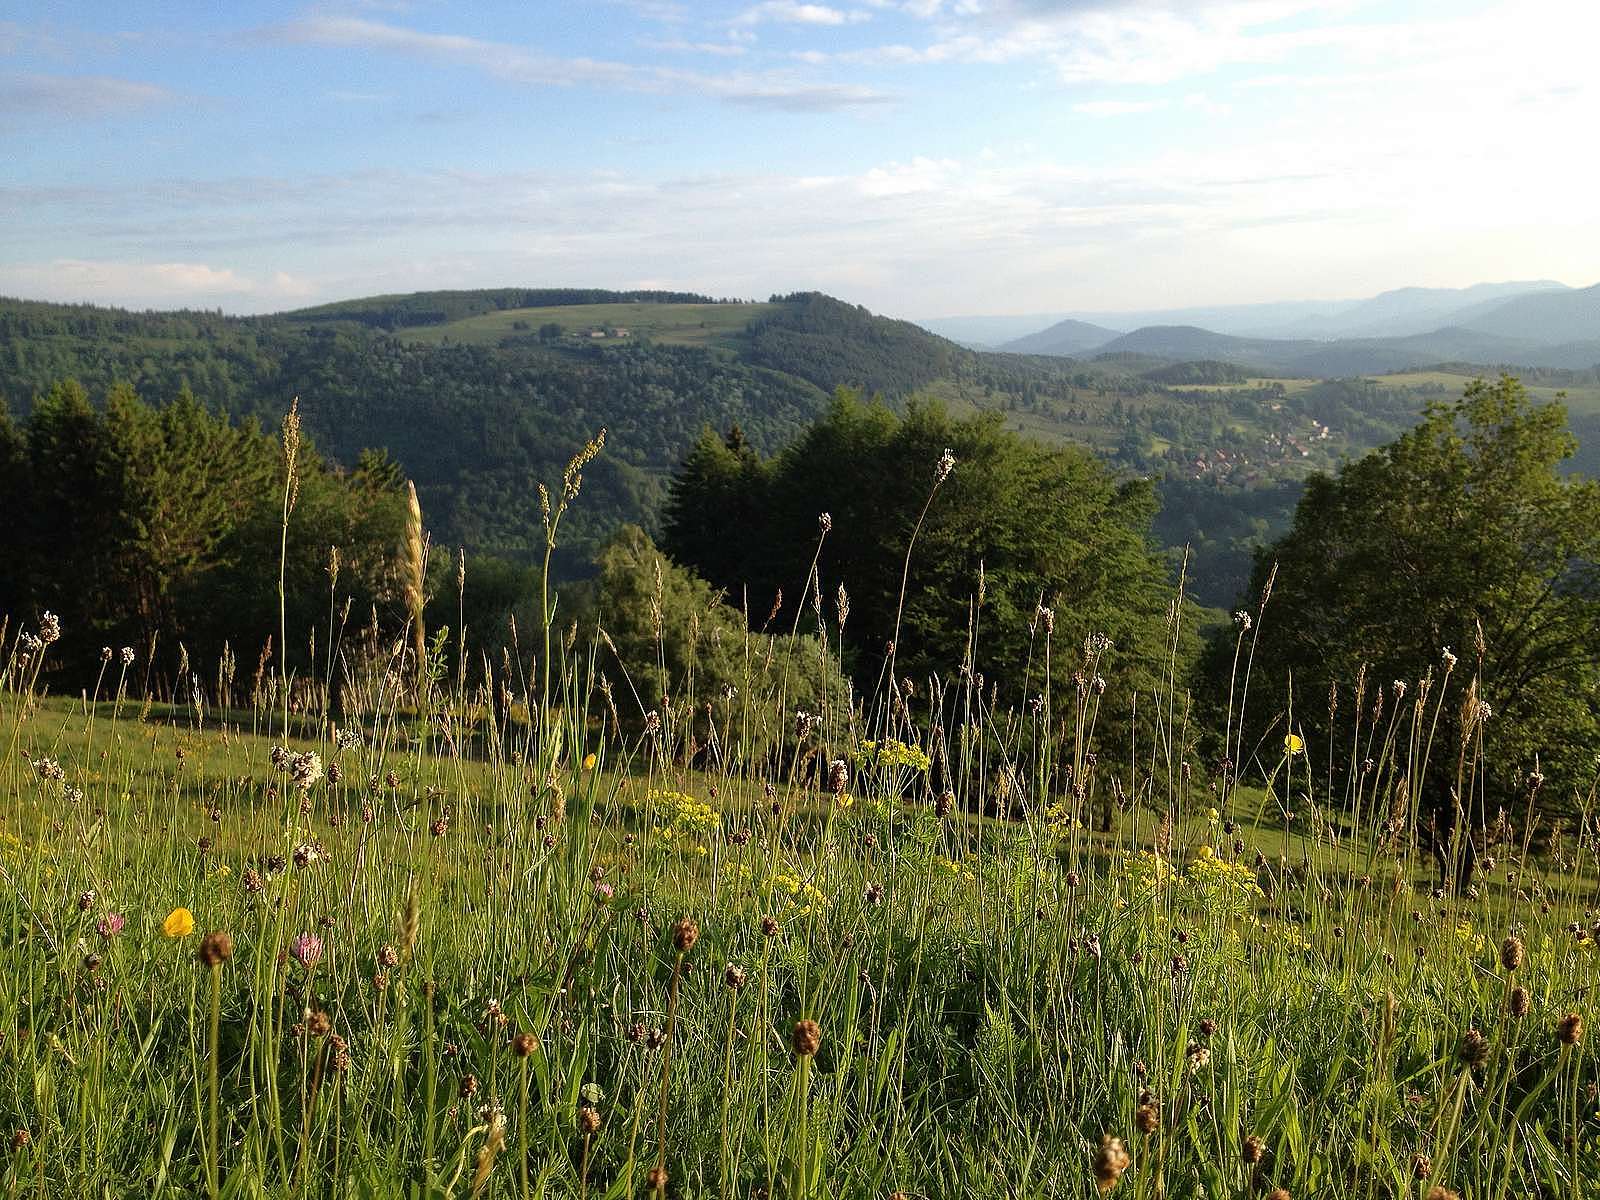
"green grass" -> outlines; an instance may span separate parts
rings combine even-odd
[[[688,679],[639,683],[656,708],[643,713],[606,642],[541,637],[545,673],[493,652],[455,682],[434,648],[418,669],[406,629],[311,673],[338,686],[265,673],[242,710],[220,712],[128,694],[141,669],[114,656],[87,699],[50,697],[51,644],[12,627],[0,667],[0,1130],[11,1135],[0,1188],[13,1196],[446,1197],[969,1197],[977,1199],[1424,1198],[1435,1183],[1474,1200],[1588,1196],[1600,1187],[1600,1062],[1574,1022],[1600,1016],[1593,827],[1540,855],[1520,824],[1490,845],[1474,887],[1446,893],[1419,842],[1430,714],[1419,699],[1339,738],[1371,759],[1350,771],[1319,745],[1228,742],[1241,773],[1209,774],[1190,745],[1186,696],[1142,696],[1136,742],[1103,745],[1095,680],[1119,688],[1114,660],[1095,638],[1073,648],[1085,686],[1012,708],[976,684],[970,647],[937,679],[803,715],[785,700],[792,660],[747,653],[739,687],[708,698]],[[821,653],[839,653],[846,632],[824,624]],[[562,492],[547,526],[550,546],[574,488]],[[1460,703],[1447,673],[1430,703]],[[1483,764],[1463,757],[1466,795]]]
[[[1388,386],[1432,389],[1451,396],[1459,395],[1464,384],[1474,378],[1492,374],[1487,368],[1476,371],[1421,371],[1369,376],[1375,382]],[[1528,392],[1537,402],[1547,402],[1563,396],[1569,411],[1575,413],[1591,413],[1600,411],[1600,385],[1582,385],[1563,388],[1524,381]]]
[[[341,713],[302,707],[289,750],[315,750],[331,770],[303,789],[271,758],[280,719],[270,698],[224,719],[117,695],[94,704],[47,698],[14,657],[0,701],[4,833],[0,837],[0,1119],[23,1132],[0,1182],[12,1195],[205,1194],[211,1162],[227,1195],[646,1196],[650,1170],[664,1162],[672,1195],[1092,1197],[1102,1135],[1122,1138],[1132,1162],[1117,1187],[1130,1196],[1417,1196],[1413,1157],[1428,1155],[1435,1178],[1471,1196],[1578,1196],[1598,1184],[1593,1049],[1560,1045],[1554,1028],[1568,1010],[1592,1017],[1600,955],[1566,926],[1591,923],[1592,849],[1563,863],[1508,846],[1473,898],[1430,896],[1431,862],[1360,818],[1404,766],[1393,740],[1354,814],[1329,805],[1318,751],[1259,762],[1247,787],[1147,758],[1098,830],[1125,768],[1093,765],[1026,732],[958,759],[958,798],[945,816],[919,767],[854,760],[841,796],[806,779],[792,758],[684,764],[693,696],[653,734],[617,733],[581,659],[565,664],[549,715],[497,728],[491,695],[431,695],[420,718],[404,688]],[[825,761],[846,757],[875,719],[866,711],[825,713],[810,735]],[[232,955],[212,971],[194,961],[196,945],[215,928],[232,933]],[[1085,774],[1086,792],[1039,786],[1058,752]],[[821,1052],[797,1058],[789,1039],[802,1018],[819,1023]],[[1495,962],[1502,937],[1516,932],[1527,954],[1514,976]],[[1474,1027],[1488,1038],[1482,1067],[1463,1066],[1457,1047]],[[194,933],[169,938],[162,925],[178,907],[193,913]],[[1513,983],[1529,989],[1527,1017],[1503,1014]],[[320,954],[288,955],[305,934],[321,940]],[[1263,1161],[1244,1161],[1245,1136],[1262,1139]],[[887,731],[916,745],[928,737],[898,722]],[[693,947],[673,929],[686,916],[698,924]],[[214,1065],[219,1134],[208,1133]]]
[[[440,325],[408,327],[397,332],[397,336],[417,343],[440,344],[445,340],[464,345],[497,345],[508,336],[532,336],[546,323],[559,324],[567,335],[580,338],[593,328],[627,328],[631,339],[648,339],[665,344],[696,346],[734,346],[750,322],[781,307],[773,304],[688,304],[628,303],[561,306],[502,310]],[[613,345],[624,339],[606,338],[598,344]]]

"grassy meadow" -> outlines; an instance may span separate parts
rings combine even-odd
[[[693,304],[655,303],[611,303],[509,309],[477,315],[437,325],[412,326],[401,330],[398,336],[410,341],[435,345],[447,340],[457,344],[495,346],[508,337],[535,334],[544,324],[557,323],[567,336],[585,337],[590,329],[628,329],[630,339],[646,338],[663,344],[709,347],[730,345],[742,336],[749,323],[781,307],[767,303]],[[602,344],[615,344],[624,339],[606,338]]]
[[[1119,685],[1110,644],[1052,645],[1053,615],[1035,614],[1033,655],[1079,662],[1076,690],[1005,708],[953,646],[947,674],[918,682],[887,671],[880,694],[805,712],[786,701],[793,660],[746,654],[747,674],[714,711],[694,680],[621,676],[602,629],[555,628],[457,667],[416,628],[372,644],[344,636],[335,610],[310,666],[194,664],[219,684],[149,699],[142,652],[107,647],[98,686],[78,697],[50,695],[51,655],[75,633],[48,620],[7,629],[0,680],[0,1063],[5,1196],[920,1197],[1582,1198],[1600,1190],[1600,1066],[1596,1060],[1595,840],[1586,799],[1578,829],[1551,839],[1514,812],[1486,847],[1474,887],[1447,894],[1418,844],[1419,786],[1429,755],[1447,756],[1470,788],[1478,751],[1432,744],[1441,708],[1470,695],[1466,666],[1409,686],[1370,684],[1351,706],[1340,746],[1308,744],[1284,721],[1258,746],[1236,738],[1244,705],[1282,706],[1246,686],[1253,633],[1241,622],[1238,702],[1217,732],[1224,762],[1199,762],[1186,697],[1173,688],[1141,698],[1139,734],[1121,747],[1096,742],[1101,696]],[[818,602],[819,655],[839,655],[850,635]]]

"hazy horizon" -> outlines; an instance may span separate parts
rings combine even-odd
[[[57,5],[20,3],[0,26],[0,135],[10,159],[0,182],[0,294],[132,306],[267,312],[375,293],[497,286],[661,288],[754,298],[795,290],[820,290],[909,319],[1151,310],[1297,301],[1337,303],[1403,287],[1463,287],[1486,281],[1556,279],[1581,288],[1600,278],[1600,231],[1589,210],[1600,169],[1581,148],[1600,97],[1586,54],[1600,36],[1600,11],[1575,3],[1418,0],[1200,0],[1187,4],[1100,0],[773,0],[702,4],[624,0],[599,5],[473,6],[373,0],[305,5],[251,3],[184,14],[142,3],[64,15]]]

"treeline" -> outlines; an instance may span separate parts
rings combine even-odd
[[[592,468],[585,505],[576,512],[556,567],[562,576],[585,575],[603,539],[623,521],[653,525],[671,469],[704,425],[740,425],[754,444],[773,451],[798,435],[824,405],[827,393],[800,379],[697,347],[648,344],[567,348],[415,345],[362,326],[257,322],[199,314],[136,315],[108,310],[28,305],[0,308],[0,395],[20,417],[60,379],[75,379],[97,397],[125,382],[150,403],[163,403],[186,390],[212,409],[275,428],[293,397],[300,396],[306,431],[331,458],[351,464],[366,447],[385,447],[414,478],[438,540],[516,561],[531,562],[542,548],[534,496],[537,482],[558,478],[566,462],[598,427],[610,429],[614,450]]]
[[[526,308],[627,303],[669,303],[718,304],[718,299],[696,293],[653,290],[618,291],[590,288],[506,288],[426,292],[374,297],[332,303],[294,311],[268,320],[323,322],[351,322],[390,331],[407,327],[438,325],[491,312]]]
[[[306,637],[329,622],[330,596],[359,622],[393,619],[401,609],[396,563],[405,517],[399,470],[384,454],[368,453],[352,471],[336,470],[309,445],[303,446],[292,487],[279,441],[252,422],[237,423],[210,411],[186,391],[159,408],[143,403],[127,385],[112,387],[98,407],[76,383],[63,383],[44,393],[21,424],[0,411],[0,612],[32,626],[48,610],[75,634],[52,660],[76,682],[93,677],[101,648],[133,647],[147,660],[152,648],[170,670],[181,660],[210,675],[228,660],[248,675],[278,625],[280,567],[293,646],[272,649],[302,661]],[[285,544],[283,520],[286,499],[293,507]]]

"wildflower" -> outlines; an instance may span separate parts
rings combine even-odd
[[[673,927],[672,933],[674,945],[680,953],[687,953],[693,948],[699,937],[699,929],[697,925],[691,918],[686,917],[679,920]]]
[[[46,781],[62,781],[65,777],[65,771],[55,759],[46,757],[34,760],[34,769],[39,778]]]
[[[1121,1139],[1108,1134],[1102,1137],[1100,1147],[1094,1158],[1093,1171],[1100,1193],[1108,1193],[1116,1187],[1121,1177],[1131,1164],[1131,1159]]]
[[[726,966],[724,974],[724,983],[731,990],[735,992],[741,991],[746,985],[747,975],[743,968],[731,963]]]
[[[122,664],[125,668],[132,665],[136,657],[135,652],[132,647],[124,646],[120,652],[120,659]]]
[[[525,1058],[532,1054],[537,1045],[537,1041],[533,1034],[526,1032],[521,1032],[512,1039],[512,1051],[516,1057]]]
[[[45,645],[49,645],[59,640],[61,636],[61,630],[59,618],[54,613],[47,611],[42,615],[40,622],[39,639]]]
[[[200,962],[209,967],[214,967],[231,958],[233,954],[233,941],[230,933],[223,931],[211,931],[204,936],[197,953]]]
[[[1242,1148],[1242,1159],[1248,1165],[1255,1165],[1260,1163],[1265,1155],[1265,1144],[1262,1138],[1253,1134],[1245,1138]]]
[[[1158,1108],[1154,1104],[1146,1102],[1138,1107],[1135,1116],[1135,1124],[1141,1133],[1148,1136],[1158,1131],[1160,1127],[1160,1116]]]
[[[589,752],[582,761],[582,766],[585,771],[591,771],[595,768],[597,761],[597,754],[594,752]]]
[[[320,960],[324,949],[322,939],[308,932],[303,932],[290,944],[290,955],[303,966],[310,968]]]
[[[192,913],[187,908],[179,907],[173,910],[164,921],[162,928],[165,935],[170,938],[182,938],[190,935],[194,929],[194,919]]]
[[[86,911],[93,906],[97,894],[91,889],[80,894],[78,901],[78,906],[80,911]]]
[[[1459,1193],[1445,1188],[1441,1186],[1435,1186],[1428,1191],[1426,1200],[1461,1200]]]
[[[1458,1048],[1458,1060],[1469,1069],[1480,1069],[1487,1061],[1490,1049],[1488,1039],[1478,1030],[1474,1028],[1465,1033]]]
[[[1458,660],[1457,657],[1448,646],[1444,646],[1441,652],[1441,659],[1447,671],[1453,669]]]
[[[822,1036],[820,1027],[816,1021],[809,1019],[803,1019],[796,1022],[792,1032],[791,1041],[793,1052],[800,1057],[812,1057],[819,1051]]]
[[[1503,967],[1508,971],[1515,971],[1521,966],[1524,960],[1525,952],[1524,945],[1520,939],[1514,936],[1508,936],[1503,943],[1500,952],[1500,960]]]
[[[1304,740],[1298,735],[1293,733],[1285,734],[1284,745],[1285,753],[1291,756],[1300,754],[1304,748]]]
[[[1239,627],[1241,632],[1248,631],[1252,625],[1252,618],[1250,614],[1243,610],[1237,610],[1234,614],[1233,618],[1235,622]]]
[[[108,940],[120,934],[125,926],[125,919],[120,913],[110,912],[100,918],[96,925],[96,931],[103,938]]]
[[[848,767],[844,759],[835,759],[830,763],[828,775],[828,785],[835,797],[843,797],[848,783]]]
[[[664,1166],[657,1165],[650,1168],[646,1177],[647,1188],[653,1192],[662,1193],[666,1191],[669,1178],[667,1170]]]
[[[601,1119],[597,1110],[593,1106],[583,1105],[579,1111],[579,1123],[582,1131],[586,1136],[593,1135],[601,1128]]]
[[[308,841],[297,845],[293,853],[293,860],[296,867],[303,870],[320,861],[323,856],[323,851],[317,843]]]
[[[1564,1016],[1558,1024],[1557,1033],[1557,1040],[1564,1046],[1576,1046],[1582,1042],[1584,1031],[1584,1023],[1581,1015],[1574,1012]]]
[[[291,755],[289,768],[294,785],[302,791],[308,790],[323,776],[323,766],[319,755],[313,751]]]
[[[1511,1016],[1518,1018],[1526,1016],[1531,1006],[1530,995],[1526,989],[1520,986],[1513,989],[1508,1000],[1508,1010]]]
[[[936,483],[942,484],[948,477],[956,464],[955,457],[951,449],[945,448],[936,465],[935,472]]]

